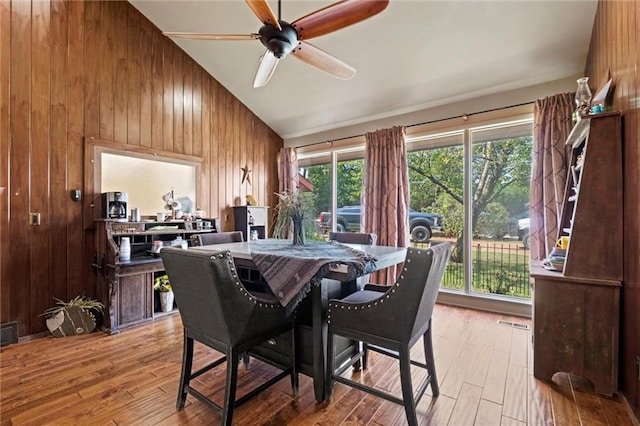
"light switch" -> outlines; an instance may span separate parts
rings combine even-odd
[[[40,213],[29,213],[29,225],[38,226],[40,225]]]

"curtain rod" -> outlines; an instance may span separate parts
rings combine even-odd
[[[470,117],[474,115],[482,114],[505,109],[518,107],[531,104],[535,102],[532,101],[508,106],[504,107],[496,108],[470,113],[464,113],[458,116],[454,116],[445,118],[428,121],[407,125],[405,127],[409,128],[423,125],[436,123],[449,120],[456,118],[466,118]],[[358,134],[330,140],[320,142],[316,142],[305,145],[298,146],[297,148],[301,148],[313,146],[323,144],[336,142],[353,138],[365,136],[365,134]]]

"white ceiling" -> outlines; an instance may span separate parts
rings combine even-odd
[[[311,40],[313,44],[357,69],[356,77],[348,81],[336,79],[292,57],[283,58],[266,87],[254,89],[252,85],[259,60],[265,49],[259,40],[243,41],[210,41],[174,40],[177,44],[285,140],[388,117],[575,76],[583,73],[591,35],[597,0],[556,1],[522,0],[499,1],[493,0],[441,1],[425,0],[392,0],[386,10],[367,20],[328,35]],[[129,0],[161,30],[246,34],[257,32],[261,24],[243,0]],[[298,0],[282,0],[282,19],[290,22],[335,1]],[[278,8],[276,0],[269,1],[276,16]]]

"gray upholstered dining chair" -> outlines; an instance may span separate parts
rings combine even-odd
[[[376,233],[352,232],[329,232],[329,241],[336,241],[341,243],[352,244],[375,245],[377,237]]]
[[[210,233],[194,234],[190,237],[192,246],[199,246],[219,244],[227,243],[240,242],[244,242],[242,231],[233,231],[229,232],[214,232]]]
[[[284,308],[275,300],[263,294],[254,294],[246,290],[237,276],[231,254],[227,251],[199,251],[164,247],[160,255],[172,286],[184,327],[184,340],[182,368],[176,407],[183,410],[188,393],[208,406],[221,412],[223,425],[231,425],[234,408],[240,405],[286,376],[290,374],[293,393],[297,395],[298,379],[295,358],[295,332],[292,318],[285,315]],[[245,352],[281,369],[279,373],[236,400],[238,362]],[[222,406],[217,404],[192,386],[192,380],[226,361],[226,380]],[[290,334],[291,344],[288,366],[251,353],[251,349],[286,332]],[[224,356],[193,372],[194,340],[224,354]]]
[[[354,293],[341,300],[330,300],[328,306],[328,342],[327,395],[331,395],[334,380],[404,406],[409,425],[417,425],[416,406],[430,384],[434,398],[440,394],[436,374],[432,341],[431,317],[438,292],[451,251],[451,243],[442,243],[427,249],[408,248],[403,268],[395,284],[388,287],[386,292],[365,290]],[[334,336],[341,336],[363,342],[363,352],[371,350],[399,359],[402,394],[402,398],[376,387],[369,386],[342,376],[345,371],[359,359],[353,357],[350,362],[336,368],[334,361]],[[411,376],[411,364],[426,369],[427,375],[414,394]],[[421,337],[425,356],[425,363],[410,359],[410,350]]]
[[[328,240],[348,244],[375,245],[378,236],[374,233],[354,232],[330,232]],[[370,278],[370,273],[357,278],[356,283],[358,290],[362,290],[367,283],[368,285]]]

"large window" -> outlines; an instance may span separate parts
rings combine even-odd
[[[311,220],[306,221],[305,235],[307,240],[314,240],[325,239],[329,229],[328,220],[332,210],[332,190],[333,186],[332,159],[332,154],[319,154],[321,155],[309,156],[299,159],[299,169],[300,175],[310,183],[310,191],[309,198],[311,202]]]
[[[456,243],[463,236],[464,222],[464,132],[456,131],[445,134],[437,134],[413,139],[408,145],[408,159],[411,207],[417,211],[434,213],[440,215],[441,229],[432,236],[428,242],[413,241],[414,245],[427,245],[436,240],[447,240]],[[441,285],[445,288],[462,290],[464,288],[465,274],[462,262],[457,261],[462,258],[456,249],[448,266],[447,272]]]
[[[532,132],[531,121],[522,123],[513,123],[501,126],[474,129],[470,132],[472,179],[471,203],[472,255],[473,278],[471,282],[471,289],[477,292],[530,298],[529,271],[529,253],[526,246],[518,239],[518,221],[522,218],[528,218],[528,208],[531,170],[532,148]]]
[[[442,286],[451,292],[469,295],[526,299],[530,298],[529,272],[529,251],[521,239],[525,233],[518,226],[528,218],[528,207],[532,150],[532,120],[527,118],[488,124],[477,122],[469,126],[436,131],[408,132],[407,144],[410,188],[410,203],[411,215],[428,214],[438,219],[433,229],[414,231],[410,236],[411,245],[425,246],[435,241],[446,240],[456,244]],[[314,154],[299,151],[301,172],[313,185],[317,218],[314,227],[314,237],[323,238],[330,230],[347,231],[359,231],[359,211],[363,173],[364,140],[358,144]],[[332,218],[337,217],[337,224]]]
[[[471,128],[455,132],[413,138],[408,144],[412,207],[419,205],[421,210],[438,212],[443,218],[443,238],[456,244],[442,286],[468,294],[479,293],[526,298],[530,298],[529,271],[529,251],[519,239],[518,220],[528,216],[529,187],[532,152],[531,120]]]

